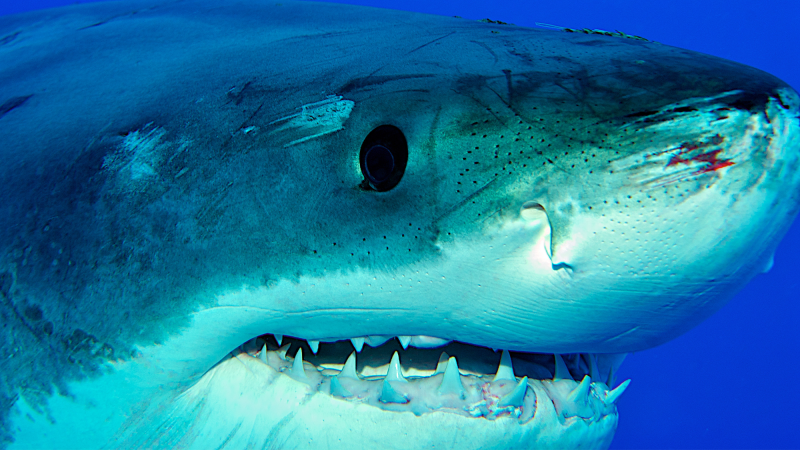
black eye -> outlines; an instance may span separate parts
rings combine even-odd
[[[361,184],[362,188],[381,192],[390,190],[398,184],[404,173],[408,158],[407,142],[402,132],[396,127],[389,125],[381,125],[368,134],[361,146],[360,155],[360,165],[364,180]]]

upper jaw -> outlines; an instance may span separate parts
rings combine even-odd
[[[159,356],[159,351],[144,351],[161,359],[166,366],[183,364],[192,367],[191,373],[201,374],[237,346],[250,339],[269,332],[320,341],[379,336],[430,336],[445,340],[455,340],[492,348],[522,351],[579,352],[621,352],[642,349],[668,340],[702,319],[691,319],[671,328],[655,329],[663,318],[654,316],[643,307],[650,291],[624,293],[636,301],[638,317],[602,319],[603,310],[589,322],[597,327],[587,335],[632,338],[592,342],[582,337],[581,318],[586,319],[589,309],[578,304],[580,299],[566,288],[581,280],[598,289],[614,288],[593,275],[591,258],[584,266],[564,257],[558,246],[554,255],[574,267],[572,274],[554,267],[552,249],[546,246],[559,231],[523,225],[512,220],[514,229],[500,227],[482,241],[458,238],[440,247],[447,258],[467,250],[480,252],[477,257],[434,261],[433,265],[416,265],[375,273],[365,271],[344,274],[331,273],[322,278],[281,282],[270,287],[245,288],[220,295],[216,307],[193,314],[193,324],[174,340],[186,355],[195,355],[198,348],[208,349],[208,337],[215,337],[210,354],[196,356],[196,361],[176,363],[170,355]],[[741,190],[740,200],[753,193],[772,195],[763,202],[750,202],[749,215],[735,211],[732,217],[751,217],[760,220],[745,223],[753,240],[734,247],[724,233],[714,238],[728,243],[713,250],[713,264],[724,269],[729,261],[740,261],[737,270],[722,275],[741,279],[736,282],[708,273],[725,292],[712,292],[715,300],[697,316],[707,315],[760,268],[797,211],[797,201],[781,202],[776,190]],[[752,117],[766,117],[762,124],[772,126],[776,133],[770,148],[773,165],[754,175],[768,187],[788,186],[795,192],[800,182],[797,169],[800,140],[797,93],[784,86],[750,107],[762,109]],[[466,272],[461,261],[507,261],[524,254],[530,274],[522,274],[518,269],[481,263],[481,270],[492,271],[485,277],[499,282],[495,287]],[[546,288],[561,296],[552,306],[576,306],[548,316],[542,316]],[[623,333],[638,323],[654,323],[652,330],[642,327],[635,332],[648,334],[638,341]],[[743,107],[742,96],[736,93],[718,98]],[[603,297],[609,305],[624,305],[625,295]],[[742,170],[747,158],[722,170]],[[542,200],[548,215],[559,209]],[[684,256],[699,247],[686,244],[682,249]],[[715,230],[719,225],[696,225],[697,229]],[[502,293],[501,298],[478,293],[493,291]],[[695,268],[708,268],[705,257]],[[746,261],[737,251],[748,249]],[[720,177],[716,182],[725,182],[736,177]],[[654,300],[652,311],[664,305]],[[671,167],[669,155],[663,165]],[[619,159],[613,163],[620,166],[625,162]],[[529,257],[536,250],[539,259]],[[425,338],[411,338],[420,344]],[[639,273],[640,283],[648,283]],[[714,215],[703,214],[703,221]],[[681,287],[673,282],[672,290]],[[424,289],[419,284],[434,286]]]

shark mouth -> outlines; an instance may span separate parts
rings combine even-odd
[[[308,385],[311,390],[331,396],[342,401],[364,403],[386,411],[411,412],[418,416],[438,411],[491,420],[509,416],[524,424],[532,419],[543,402],[551,402],[560,419],[578,418],[590,422],[598,421],[607,415],[616,414],[616,401],[629,385],[629,379],[612,390],[614,373],[623,359],[618,355],[592,354],[571,354],[567,355],[501,351],[465,343],[424,336],[368,336],[330,342],[322,342],[268,334],[252,339],[236,349],[231,355],[238,358],[249,356],[267,365],[283,376]]]

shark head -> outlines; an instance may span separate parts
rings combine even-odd
[[[616,401],[628,382],[615,389],[614,374],[625,353],[653,347],[678,336],[711,315],[754,276],[770,268],[774,250],[799,210],[800,98],[787,84],[756,69],[618,33],[540,30],[399,12],[319,4],[244,5],[237,11],[198,1],[186,3],[96,4],[2,19],[2,34],[14,37],[0,48],[2,86],[0,128],[4,165],[2,311],[8,322],[3,375],[6,438],[21,447],[58,445],[134,447],[247,447],[509,448],[534,445],[607,447],[617,424]]]

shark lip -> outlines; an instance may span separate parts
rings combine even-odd
[[[538,353],[498,351],[472,344],[429,337],[371,337],[322,343],[278,335],[267,334],[250,340],[230,354],[236,358],[252,358],[267,366],[269,370],[304,384],[311,390],[343,401],[363,403],[388,411],[411,412],[418,416],[439,411],[492,420],[501,417],[512,417],[523,423],[533,419],[539,401],[550,400],[561,418],[578,417],[591,422],[616,412],[615,402],[628,386],[629,380],[612,390],[614,374],[621,360],[607,355],[585,354],[558,355]],[[424,348],[410,346],[410,342],[416,342]],[[372,345],[363,346],[364,340]]]

